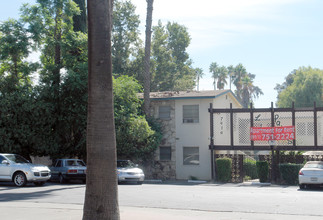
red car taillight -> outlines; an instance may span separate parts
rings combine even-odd
[[[66,172],[71,173],[77,173],[77,170],[69,170]]]
[[[300,169],[299,174],[300,175],[304,175],[304,174]]]

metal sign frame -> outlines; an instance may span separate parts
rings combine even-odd
[[[294,102],[292,108],[273,108],[273,102],[271,108],[263,108],[253,109],[251,103],[251,108],[245,109],[233,109],[230,103],[230,109],[214,109],[211,103],[208,110],[210,114],[210,141],[209,150],[220,150],[272,150],[272,146],[276,150],[303,150],[312,151],[323,150],[323,145],[318,145],[318,133],[317,116],[317,112],[322,111],[323,113],[323,107],[316,107],[316,104],[314,102],[314,107],[310,108],[294,108]],[[250,127],[254,127],[254,113],[261,113],[264,112],[271,113],[271,127],[275,127],[275,113],[280,112],[292,112],[292,125],[295,126],[295,112],[313,112],[314,136],[314,145],[308,145],[296,146],[296,140],[293,140],[292,146],[280,145],[272,145],[268,144],[267,146],[261,145],[255,145],[254,141],[251,141],[251,145],[234,145],[233,118],[233,113],[250,113]],[[218,145],[214,144],[214,113],[230,113],[230,145]]]
[[[246,109],[232,109],[232,102],[229,109],[214,109],[212,103],[210,103],[210,107],[208,110],[210,114],[210,143],[209,148],[211,151],[211,165],[212,179],[215,180],[215,150],[253,150],[253,151],[257,150],[272,151],[272,160],[274,160],[274,151],[284,150],[293,151],[316,151],[323,150],[323,142],[321,146],[318,143],[318,129],[317,112],[323,112],[323,107],[316,107],[316,103],[314,101],[314,107],[308,108],[295,108],[292,102],[292,108],[274,108],[271,102],[271,108],[262,108],[254,109],[251,102],[250,108]],[[268,143],[268,145],[258,145],[253,142],[255,141],[250,141],[250,145],[235,145],[234,140],[234,131],[233,129],[234,113],[249,113],[250,117],[250,127],[254,127],[254,121],[255,123],[254,115],[258,113],[270,113],[271,127],[275,127],[275,114],[280,112],[284,112],[291,113],[292,126],[295,126],[296,122],[295,115],[298,112],[313,112],[313,124],[314,126],[313,145],[304,145],[298,146],[296,143],[297,137],[293,140],[291,144],[287,146],[278,144],[274,141]],[[230,122],[230,145],[218,144],[214,144],[214,114],[218,114],[225,113],[230,114],[229,118]]]

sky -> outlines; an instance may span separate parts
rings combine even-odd
[[[192,42],[188,48],[188,52],[193,62],[193,67],[203,69],[204,75],[200,82],[200,90],[213,90],[213,80],[209,71],[210,63],[215,62],[222,66],[237,65],[241,62],[248,72],[256,75],[254,84],[262,89],[264,94],[254,101],[256,108],[268,108],[277,101],[277,93],[274,89],[277,83],[282,84],[289,73],[303,66],[323,69],[323,0],[317,0],[201,0],[197,1],[189,0],[154,0],[153,25],[157,25],[160,19],[165,26],[169,22],[176,22],[187,27]],[[34,3],[36,0],[12,0],[3,2],[0,11],[0,21],[19,17],[19,9],[22,4],[27,2]],[[136,13],[140,15],[141,24],[140,29],[144,35],[147,4],[145,0],[131,0],[136,7]],[[228,89],[229,85],[224,88]]]

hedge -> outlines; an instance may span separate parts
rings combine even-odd
[[[228,158],[227,158],[217,158],[216,161],[216,177],[219,182],[230,182],[231,180],[232,161],[232,159]]]
[[[244,176],[248,176],[252,179],[258,179],[258,177],[256,165],[256,161],[251,159],[245,159],[243,162],[243,164]]]
[[[263,183],[268,181],[268,177],[269,171],[268,162],[266,161],[257,161],[256,163],[257,171],[259,179],[260,182]]]
[[[281,176],[285,183],[291,185],[297,185],[298,183],[298,175],[299,171],[303,166],[303,164],[296,164],[288,163],[286,164],[279,164],[279,168]]]

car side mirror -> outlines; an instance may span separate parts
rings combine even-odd
[[[0,163],[3,164],[9,165],[9,162],[6,160],[4,160]]]

